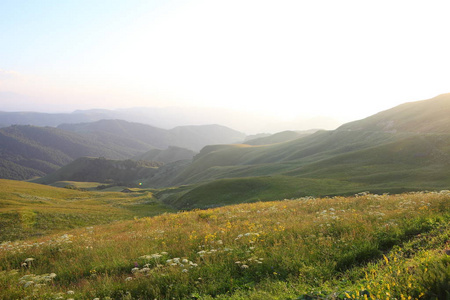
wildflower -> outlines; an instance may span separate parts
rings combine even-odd
[[[135,267],[136,268],[132,268],[131,272],[134,273],[138,272],[139,270],[139,268]]]
[[[68,290],[70,291],[67,291],[67,294],[71,295],[76,293],[72,290]]]
[[[187,269],[183,269],[182,272],[185,273],[189,271]]]
[[[130,281],[134,278],[130,277],[126,277],[128,278],[125,278],[126,283],[128,281]]]
[[[249,266],[245,264],[244,263],[241,267],[242,269],[246,269],[250,267]]]
[[[34,284],[34,281],[27,281],[24,285],[25,288],[30,286]]]

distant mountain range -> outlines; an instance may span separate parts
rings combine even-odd
[[[162,129],[143,124],[129,122],[121,120],[102,120],[97,122],[61,125],[57,127],[42,127],[26,125],[16,125],[0,129],[0,178],[13,179],[26,179],[43,176],[54,171],[80,157],[86,156],[95,157],[104,157],[110,159],[128,159],[145,153],[153,149],[164,150],[171,146],[184,147],[186,152],[192,151],[196,152],[206,145],[222,143],[227,144],[244,140],[244,134],[220,125],[213,125],[178,127],[171,130]]]
[[[93,122],[108,119],[116,119],[145,124],[164,129],[170,129],[181,126],[213,124],[219,124],[245,132],[276,132],[289,129],[296,128],[300,130],[307,130],[312,128],[334,129],[343,123],[334,119],[325,117],[321,117],[299,118],[295,120],[291,120],[281,121],[276,118],[269,116],[262,116],[249,112],[242,112],[230,109],[216,108],[197,108],[175,107],[142,107],[138,108],[128,108],[114,110],[100,109],[79,110],[69,113],[43,113],[30,111],[28,112],[4,112],[0,111],[0,127],[7,127],[13,125],[58,126],[64,123],[68,123],[72,124]],[[0,91],[0,99],[4,96]]]

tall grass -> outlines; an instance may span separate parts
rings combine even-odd
[[[61,234],[18,242],[2,243],[0,247],[0,298],[57,299],[260,299],[442,299],[448,298],[449,257],[445,250],[449,248],[450,228],[450,192],[437,193],[411,193],[392,196],[363,194],[353,197],[305,198],[275,202],[262,202],[156,216],[74,230]]]
[[[138,193],[104,192],[93,192],[51,187],[32,183],[0,179],[0,242],[9,240],[24,239],[62,231],[79,227],[110,223],[114,221],[130,219],[137,217],[151,216],[174,210],[162,204],[156,200],[150,191],[142,191]]]

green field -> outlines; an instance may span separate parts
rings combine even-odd
[[[103,192],[82,191],[75,189],[59,188],[25,182],[8,180],[0,180],[0,241],[20,239],[43,235],[73,228],[108,223],[119,220],[131,219],[137,217],[151,216],[174,210],[158,202],[151,192],[145,191],[137,193]],[[85,183],[68,183],[80,188],[96,185]]]
[[[274,299],[448,299],[450,291],[450,191],[429,193],[410,193],[395,195],[378,195],[362,193],[353,197],[303,198],[273,202],[260,202],[144,217],[92,226],[76,223],[74,219],[66,219],[65,228],[59,228],[56,233],[14,241],[3,241],[0,246],[0,298],[7,299]],[[35,228],[37,219],[32,216],[49,213],[48,222],[54,222],[56,214],[103,216],[113,215],[125,218],[137,212],[129,208],[143,197],[151,198],[148,192],[124,195],[120,193],[82,192],[2,180],[2,213],[15,205],[23,210],[20,226],[24,228]],[[183,186],[172,191],[182,193]],[[79,228],[70,230],[68,224]],[[139,211],[147,204],[140,204]]]

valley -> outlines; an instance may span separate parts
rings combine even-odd
[[[0,298],[9,299],[289,299],[447,299],[450,295],[450,171],[450,129],[447,117],[450,113],[450,93],[427,100],[407,103],[361,120],[345,124],[334,130],[286,131],[270,135],[262,134],[247,139],[245,134],[221,125],[184,126],[169,130],[121,120],[107,120],[51,126],[14,125],[0,128]]]

